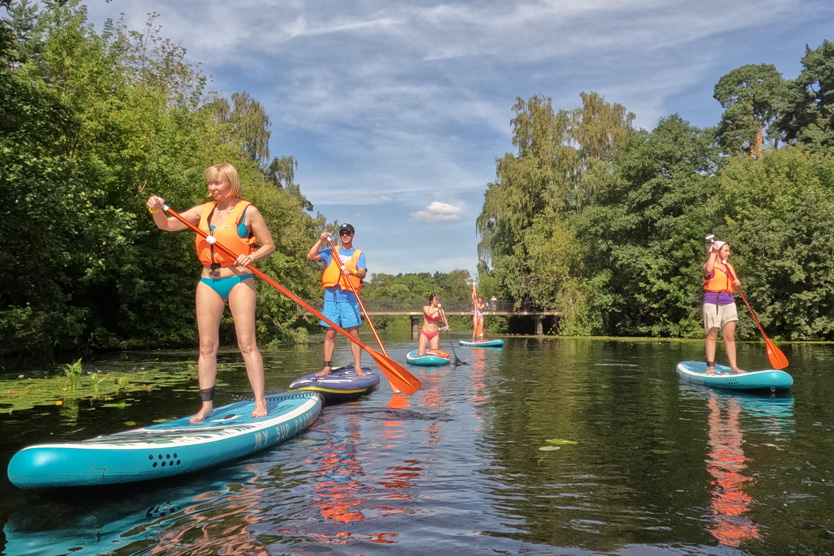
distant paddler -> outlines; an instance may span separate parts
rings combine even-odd
[[[442,318],[446,329],[450,329],[441,305],[436,294],[433,293],[428,296],[429,304],[423,307],[423,324],[421,327],[418,343],[418,357],[425,356],[427,346],[433,350],[439,350],[439,340],[440,328],[438,324]]]

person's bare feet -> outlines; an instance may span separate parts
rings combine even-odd
[[[264,417],[268,415],[268,409],[264,403],[256,403],[255,409],[252,413],[252,417],[257,418]]]
[[[365,376],[365,374],[361,367],[357,367],[355,370],[356,377],[357,376]]]
[[[320,372],[315,375],[317,377],[321,377],[326,376],[330,374],[332,369],[329,365],[323,368]]]
[[[733,367],[732,369],[731,367],[732,372],[739,374],[744,374],[745,372],[745,371],[737,367]]]
[[[210,406],[203,408],[189,420],[191,424],[196,424],[203,423],[204,419],[209,418],[213,416],[213,408]]]

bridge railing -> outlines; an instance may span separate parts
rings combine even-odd
[[[427,304],[427,300],[369,300],[363,298],[363,303],[369,313],[378,312],[421,312],[423,306]],[[444,310],[449,313],[472,312],[472,304],[471,300],[445,300],[440,302]],[[503,302],[499,301],[495,303],[494,308],[492,303],[485,301],[486,305],[485,311],[508,312],[523,312],[529,310],[525,308],[515,309],[512,302]]]

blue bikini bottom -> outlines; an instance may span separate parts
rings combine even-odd
[[[247,279],[253,278],[253,275],[249,274],[250,275],[233,276],[215,279],[211,278],[200,278],[201,282],[207,285],[220,295],[223,300],[228,300],[229,293],[237,284]]]

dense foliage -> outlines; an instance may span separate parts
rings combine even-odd
[[[597,93],[583,94],[580,109],[553,111],[550,99],[538,96],[516,102],[513,124],[515,151],[497,160],[496,180],[488,185],[478,225],[481,280],[488,275],[504,299],[563,312],[560,329],[565,334],[701,336],[699,302],[707,233],[731,243],[742,287],[770,336],[794,339],[834,339],[834,264],[831,255],[834,244],[834,156],[834,109],[834,44],[826,40],[819,48],[806,50],[801,74],[794,80],[785,80],[772,64],[749,65],[730,71],[716,84],[714,97],[726,109],[715,129],[698,129],[676,115],[663,118],[652,132],[632,129],[632,116],[622,106],[607,103]],[[753,337],[758,333],[750,319],[742,319],[741,337]]]
[[[76,2],[47,3],[40,14],[25,1],[13,5],[0,37],[0,112],[0,235],[3,239],[0,261],[0,355],[93,349],[195,345],[193,297],[197,274],[191,234],[165,234],[155,228],[144,207],[145,196],[162,194],[173,208],[184,210],[205,200],[206,192],[202,169],[220,161],[234,162],[240,172],[244,197],[256,203],[275,236],[277,252],[259,266],[300,296],[317,296],[317,269],[303,257],[324,220],[309,216],[310,205],[292,181],[294,162],[290,156],[271,160],[266,146],[270,133],[270,123],[259,103],[244,93],[232,95],[232,102],[203,92],[205,80],[197,68],[184,63],[185,50],[156,35],[152,15],[145,33],[130,32],[110,22],[100,36],[86,23],[86,10]],[[258,311],[259,333],[271,341],[306,339],[307,320],[301,319],[295,305],[270,289],[262,288]],[[234,335],[229,319],[222,324],[227,340]]]

